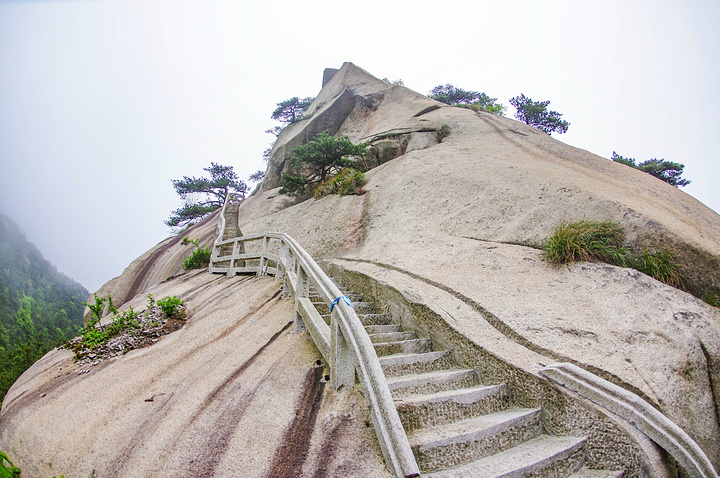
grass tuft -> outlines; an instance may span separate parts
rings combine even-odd
[[[633,268],[662,282],[673,287],[682,288],[683,284],[679,269],[669,251],[649,251],[645,249],[641,255],[636,255],[623,245],[625,237],[624,231],[620,225],[611,221],[593,221],[586,220],[570,223],[563,222],[543,244],[546,259],[551,263],[559,265],[578,261],[603,262],[622,267]]]
[[[602,222],[585,220],[571,223],[563,223],[557,227],[553,235],[544,242],[543,247],[547,261],[556,264],[565,264],[577,261],[623,261],[628,251],[622,247],[624,240],[624,232],[618,224],[608,221]]]
[[[319,184],[314,194],[315,199],[331,194],[348,195],[358,195],[363,194],[362,188],[367,182],[364,173],[358,170],[351,168],[345,168],[336,175]]]

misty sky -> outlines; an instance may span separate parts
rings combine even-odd
[[[274,137],[263,132],[277,124],[268,117],[279,101],[295,96],[315,96],[320,90],[323,70],[350,61],[380,78],[402,79],[408,88],[424,94],[437,85],[448,83],[466,89],[483,91],[508,106],[508,116],[515,114],[507,99],[523,93],[535,100],[545,100],[571,124],[568,133],[554,138],[609,159],[613,151],[640,161],[657,157],[686,164],[684,176],[693,182],[682,190],[719,212],[720,142],[720,1],[709,1],[376,1],[354,2],[332,1],[37,0],[0,0],[0,211],[13,218],[49,261],[92,291],[119,274],[132,260],[171,234],[163,222],[180,203],[170,180],[200,174],[210,161],[233,166],[243,180],[263,166],[262,153]]]

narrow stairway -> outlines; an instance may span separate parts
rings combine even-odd
[[[361,295],[351,293],[338,284],[339,288],[349,297],[375,348],[386,376],[396,406],[421,471],[428,477],[506,477],[533,476],[607,478],[623,476],[623,471],[590,470],[583,467],[585,459],[585,437],[547,435],[543,430],[541,409],[513,406],[506,384],[483,384],[475,370],[458,368],[449,350],[434,350],[431,339],[418,337],[414,332],[405,332],[399,324],[393,324],[388,316],[377,311],[374,303],[364,301]],[[317,297],[312,299],[326,322],[330,321],[329,308]]]

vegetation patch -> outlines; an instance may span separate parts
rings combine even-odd
[[[92,315],[86,326],[80,331],[80,335],[66,343],[63,347],[75,351],[75,359],[78,363],[95,365],[107,358],[124,354],[133,349],[149,346],[155,343],[163,336],[180,329],[184,325],[186,312],[184,301],[174,296],[162,298],[156,302],[152,295],[148,295],[148,308],[141,312],[137,312],[131,307],[126,311],[120,313],[112,303],[112,297],[99,297],[95,294],[93,304],[86,303]],[[98,325],[106,307],[112,315],[110,322],[104,325]]]
[[[450,128],[447,124],[443,124],[439,129],[435,131],[435,138],[438,143],[441,143],[443,139],[449,136],[451,132]]]
[[[638,253],[629,249],[624,246],[625,236],[624,231],[620,225],[611,221],[593,221],[586,220],[569,223],[563,223],[556,228],[554,233],[542,244],[546,259],[551,263],[560,265],[578,261],[597,261],[635,269],[673,287],[682,288],[683,283],[677,264],[675,264],[669,251],[655,251],[644,249],[642,253]]]
[[[367,182],[364,172],[351,168],[346,168],[333,177],[320,184],[315,191],[314,196],[316,198],[322,197],[330,194],[349,195],[359,195],[363,194],[362,188]]]
[[[0,452],[0,478],[14,478],[20,476],[21,470],[13,465],[7,454],[1,451]]]
[[[292,174],[286,172],[282,172],[282,186],[279,193],[289,195],[302,195],[306,193],[314,194],[320,185],[337,176],[345,169],[359,169],[357,160],[365,157],[368,153],[367,145],[363,143],[357,145],[353,144],[347,136],[335,137],[330,135],[328,131],[320,133],[307,143],[293,149],[293,154],[290,160]],[[351,177],[357,173],[344,173]],[[339,182],[347,180],[340,178]]]
[[[184,270],[200,269],[203,268],[208,267],[210,261],[211,253],[209,246],[205,246],[203,247],[199,245],[199,239],[190,239],[186,237],[180,242],[184,245],[193,244],[197,247],[184,261],[182,264]]]

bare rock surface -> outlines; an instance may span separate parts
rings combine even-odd
[[[315,257],[343,257],[399,269],[462,295],[490,312],[535,348],[547,351],[544,362],[567,359],[597,371],[647,398],[698,441],[716,465],[720,465],[720,312],[691,295],[665,285],[634,270],[589,262],[555,269],[544,261],[538,247],[559,223],[585,219],[618,221],[627,231],[629,245],[668,248],[683,267],[691,290],[717,293],[720,282],[720,216],[690,196],[649,175],[564,144],[531,127],[506,118],[442,105],[414,117],[416,92],[387,86],[384,94],[377,93],[378,82],[360,71],[347,86],[371,98],[381,98],[373,111],[377,114],[391,105],[406,104],[378,122],[376,115],[365,110],[367,101],[355,100],[360,110],[349,113],[339,131],[360,139],[416,128],[420,118],[430,125],[448,125],[452,133],[439,144],[411,151],[368,172],[365,196],[310,200],[261,218],[261,205],[278,190],[266,191],[241,205],[239,218],[243,231],[281,230],[295,236]],[[352,72],[353,66],[341,68],[328,85]],[[302,134],[300,124],[292,134]],[[406,101],[392,97],[404,94]],[[357,82],[369,83],[362,89]]]
[[[329,394],[325,388],[323,367],[315,365],[320,356],[307,333],[291,334],[292,303],[279,296],[279,284],[271,278],[231,278],[195,272],[151,289],[156,298],[174,294],[187,300],[188,318],[186,327],[163,337],[154,345],[111,358],[94,367],[73,363],[73,353],[67,350],[53,350],[27,371],[6,396],[0,417],[0,448],[11,456],[25,476],[42,477],[61,476],[256,476],[382,476],[386,474],[372,429],[366,426],[369,412],[358,390],[342,395]],[[142,308],[143,296],[127,304]]]
[[[559,269],[546,264],[538,247],[560,222],[585,219],[617,221],[627,230],[629,246],[667,247],[683,268],[693,293],[720,292],[720,216],[692,197],[644,173],[565,144],[533,128],[507,118],[443,105],[403,87],[387,84],[348,62],[328,80],[303,120],[287,127],[275,142],[264,185],[238,208],[238,225],[244,234],[272,231],[289,233],[317,259],[326,259],[379,280],[437,311],[442,320],[491,353],[532,374],[538,362],[572,361],[640,394],[691,435],[720,469],[720,312],[692,295],[667,286],[636,271],[602,264],[581,263]],[[228,280],[203,274],[181,274],[180,263],[193,247],[180,245],[181,237],[164,240],[100,290],[128,304],[143,302],[149,290],[158,298],[166,290],[189,300],[189,324],[151,347],[106,361],[89,374],[56,379],[58,366],[73,367],[69,352],[51,352],[22,376],[6,397],[0,417],[0,448],[41,476],[84,476],[97,467],[120,476],[185,476],[181,466],[211,466],[216,476],[230,476],[237,465],[262,477],[269,470],[285,432],[291,429],[300,396],[315,385],[308,377],[317,354],[307,337],[280,332],[292,317],[291,307],[273,296],[278,286],[264,279]],[[365,195],[299,200],[278,194],[279,180],[294,147],[325,130],[391,149],[396,140],[401,155],[369,171]],[[382,476],[383,470],[371,430],[361,427],[365,405],[357,394],[336,395],[325,392],[307,448],[302,476]],[[217,217],[183,234],[211,243]],[[202,450],[223,449],[221,454],[199,458],[201,465],[186,465]],[[328,445],[337,453],[329,462],[314,461]],[[451,133],[439,142],[434,132],[446,125]],[[355,473],[353,466],[369,467]]]

